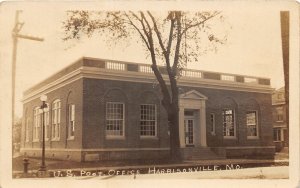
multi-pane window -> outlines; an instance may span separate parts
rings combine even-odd
[[[280,93],[277,95],[277,99],[283,99],[283,95],[284,94]]]
[[[143,136],[156,136],[156,105],[152,104],[143,104],[141,105],[140,106],[140,135]]]
[[[123,103],[115,102],[107,102],[106,105],[106,135],[109,136],[123,136],[124,134],[124,105]]]
[[[257,112],[255,111],[249,111],[248,113],[247,111],[246,117],[247,133],[247,137],[256,137],[258,136],[257,119]]]
[[[60,124],[61,108],[61,104],[60,100],[55,100],[52,105],[52,132],[51,136],[52,134],[52,139],[55,140],[59,140],[60,136]]]
[[[276,116],[276,121],[280,121],[278,122],[283,121],[283,108],[281,107],[277,107],[276,110],[277,115]]]
[[[223,136],[226,137],[235,137],[235,125],[234,120],[235,122],[234,115],[234,111],[231,109],[225,109],[222,111],[223,123]]]
[[[28,142],[29,140],[29,134],[30,120],[29,118],[26,119],[25,132],[25,141]]]
[[[281,141],[282,137],[281,139],[281,129],[280,128],[276,128],[274,129],[273,130],[273,135],[274,141]]]
[[[39,141],[40,135],[40,126],[41,128],[40,123],[41,125],[40,117],[41,119],[40,114],[40,108],[38,107],[37,106],[34,110],[33,128],[33,141]]]
[[[210,115],[210,127],[211,125],[210,130],[212,135],[215,135],[215,115],[216,114],[212,113]]]
[[[68,129],[68,138],[70,139],[74,138],[75,126],[75,106],[74,104],[70,104],[69,107],[69,111],[68,111],[69,116],[68,117],[69,119],[68,126],[69,124]]]
[[[44,108],[44,118],[45,132],[45,139],[48,140],[49,138],[49,132],[50,128],[49,125],[50,127],[49,122],[50,124],[49,117],[49,105],[48,103],[46,108]]]

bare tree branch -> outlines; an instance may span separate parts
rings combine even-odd
[[[150,48],[149,44],[146,39],[144,35],[142,34],[140,30],[132,21],[128,15],[128,14],[125,13],[125,15],[129,21],[130,23],[130,25],[132,25],[140,35],[146,46],[147,46],[148,50],[150,50]]]
[[[205,19],[200,22],[193,24],[187,26],[180,34],[181,35],[182,35],[188,31],[186,30],[192,29],[190,28],[196,27],[203,24],[209,20],[215,17],[221,13],[222,12],[217,12],[215,13],[210,16],[209,16]]]
[[[215,48],[214,44],[222,44],[222,39],[211,32],[211,28],[207,22],[213,18],[220,14],[220,12],[186,12],[176,11],[164,12],[168,14],[162,19],[156,18],[150,11],[144,12],[140,11],[132,12],[119,11],[109,12],[83,11],[74,10],[69,16],[67,20],[63,23],[66,36],[63,40],[76,39],[80,39],[82,35],[92,36],[95,31],[99,31],[98,34],[104,36],[112,41],[121,41],[118,39],[135,39],[137,32],[140,37],[137,41],[141,40],[146,47],[147,56],[150,54],[152,63],[151,68],[159,84],[162,96],[161,102],[168,115],[168,125],[170,132],[170,157],[173,159],[180,158],[179,123],[179,95],[177,79],[180,75],[180,71],[186,66],[186,62],[193,60],[197,61],[197,57],[202,53],[211,49],[211,46],[202,45],[206,42],[211,43],[214,51]],[[166,65],[168,78],[164,76],[158,65],[160,57]],[[183,35],[186,43],[182,46]],[[182,19],[184,15],[185,20],[183,25]],[[169,81],[170,86],[165,82]],[[188,51],[183,49],[189,49]]]
[[[137,15],[132,12],[132,13],[140,22],[143,28],[143,30],[147,37],[149,44],[149,49],[151,56],[152,61],[152,65],[151,67],[160,85],[160,87],[163,93],[163,104],[166,108],[170,108],[171,101],[170,98],[170,94],[167,87],[165,80],[164,81],[163,77],[158,68],[156,60],[155,51],[152,35],[152,33],[150,25],[141,11],[140,13],[142,18],[140,20]],[[143,21],[144,19],[146,23],[149,30],[149,34],[148,34],[145,26]]]
[[[154,26],[154,30],[156,34],[161,48],[166,59],[167,59],[168,55],[164,45],[162,41],[162,37],[160,32],[159,31],[157,27],[156,21],[152,14],[151,15],[150,11],[147,11],[147,12],[151,19]]]

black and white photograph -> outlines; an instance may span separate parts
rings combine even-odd
[[[0,5],[0,79],[2,88],[0,106],[1,159],[0,186],[5,187],[120,187],[132,186],[141,187],[197,187],[201,186],[230,187],[299,187],[299,10],[299,4],[295,1],[240,1],[61,1],[3,1]]]

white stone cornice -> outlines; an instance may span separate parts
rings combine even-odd
[[[149,73],[136,72],[132,71],[125,71],[111,70],[102,68],[90,67],[81,67],[61,77],[54,81],[28,93],[24,95],[23,102],[25,103],[34,99],[40,97],[41,94],[46,94],[82,78],[89,78],[111,80],[122,81],[142,83],[153,83],[157,81],[154,75]],[[243,83],[227,81],[198,78],[181,77],[178,81],[178,86],[198,87],[227,90],[248,92],[267,93],[272,93],[273,89],[268,86],[255,84]],[[163,76],[167,81],[167,74]],[[169,84],[168,80],[166,84]]]

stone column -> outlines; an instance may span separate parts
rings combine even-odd
[[[180,105],[179,116],[179,132],[180,146],[181,148],[185,147],[185,137],[184,122],[184,106],[182,105]]]
[[[194,118],[194,146],[196,147],[200,147],[201,145],[201,121],[202,117],[201,116],[201,111],[199,106],[198,109],[195,109]]]

